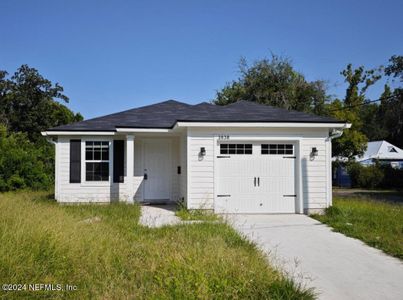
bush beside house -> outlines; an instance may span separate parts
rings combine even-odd
[[[347,170],[351,178],[352,187],[356,187],[369,188],[371,189],[379,187],[382,182],[384,177],[384,173],[382,169],[378,165],[364,166],[356,162],[352,162],[347,165]]]
[[[357,162],[349,162],[342,165],[346,169],[351,181],[351,187],[356,188],[362,188],[373,189],[377,188],[394,189],[403,189],[403,169],[395,169],[388,165],[377,164],[366,166],[361,164]],[[333,164],[333,168],[339,168],[341,165],[337,162]]]
[[[53,183],[53,163],[54,149],[48,145],[41,147],[29,141],[25,133],[17,133],[7,132],[6,128],[0,124],[0,192],[27,188],[36,189],[45,189],[50,187]]]

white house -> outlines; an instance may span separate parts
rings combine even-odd
[[[55,199],[59,202],[111,202],[116,201],[157,203],[183,200],[189,209],[213,209],[217,212],[240,213],[310,213],[322,210],[332,204],[331,167],[331,139],[340,136],[344,128],[349,128],[350,124],[333,119],[244,101],[225,106],[218,106],[207,103],[192,105],[170,100],[164,102],[50,129],[42,134],[52,140],[56,147]]]
[[[403,168],[403,150],[395,146],[384,140],[380,141],[372,141],[367,144],[367,149],[363,155],[355,158],[357,162],[359,162],[364,165],[373,165],[376,161],[382,164],[388,164],[395,168]]]

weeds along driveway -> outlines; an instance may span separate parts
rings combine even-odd
[[[264,252],[269,253],[273,263],[283,269],[296,280],[302,281],[310,287],[315,287],[320,299],[403,299],[403,264],[399,259],[391,257],[376,249],[370,247],[358,240],[347,237],[340,233],[332,232],[331,228],[305,215],[227,215],[228,220],[239,232],[258,244]]]

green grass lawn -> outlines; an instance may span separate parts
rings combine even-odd
[[[335,198],[333,202],[333,206],[327,209],[325,215],[317,215],[311,216],[318,220],[331,226],[334,230],[342,233],[348,236],[359,239],[371,246],[382,250],[386,253],[399,258],[403,260],[403,204],[383,202],[380,201],[362,198],[344,198]]]
[[[204,210],[200,209],[196,210],[189,210],[183,207],[180,207],[175,213],[175,215],[182,219],[180,220],[187,221],[197,220],[204,221],[219,221],[220,217],[210,210]]]
[[[140,212],[139,206],[122,204],[61,206],[49,200],[49,193],[39,192],[0,193],[0,283],[34,284],[35,283],[77,285],[77,291],[34,292],[30,291],[10,292],[0,291],[0,298],[66,298],[125,299],[129,298],[152,299],[221,299],[225,298],[274,299],[310,299],[314,297],[312,291],[302,288],[271,267],[262,253],[252,244],[241,237],[228,225],[221,223],[210,223],[183,225],[151,229],[137,225]]]

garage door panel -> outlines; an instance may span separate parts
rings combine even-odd
[[[221,213],[259,213],[258,206],[258,202],[255,195],[250,194],[246,194],[242,196],[218,197],[215,207],[216,212]]]
[[[260,143],[253,144],[253,155],[228,155],[223,158],[217,157],[217,197],[215,203],[215,208],[217,212],[236,213],[295,213],[295,159],[290,155],[264,155],[260,150]]]
[[[218,190],[217,195],[224,194],[230,194],[239,195],[250,194],[255,192],[253,188],[252,180],[245,180],[244,178],[234,177],[227,177],[223,178],[218,179]]]

